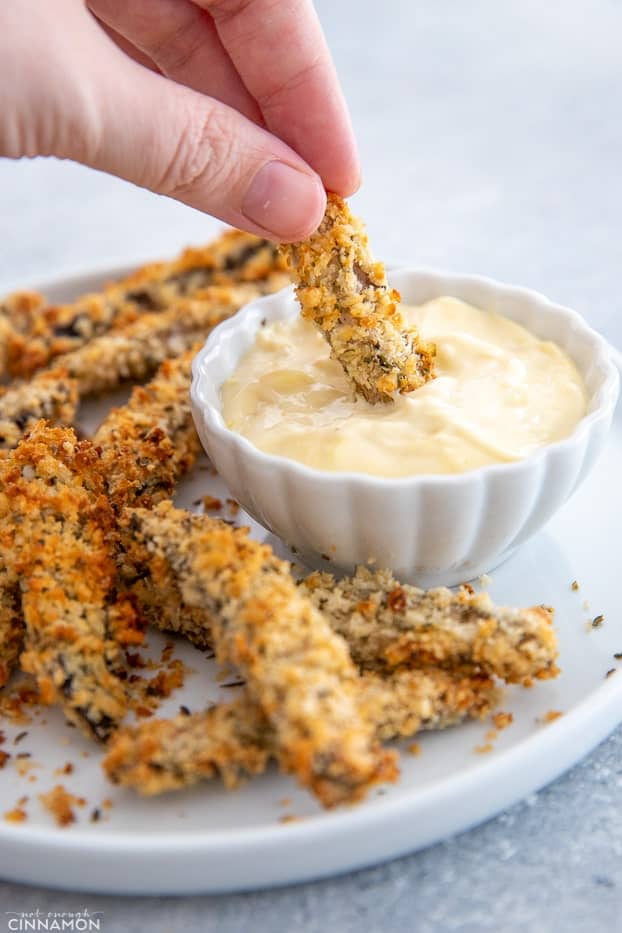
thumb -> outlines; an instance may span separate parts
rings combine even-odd
[[[228,223],[262,235],[286,241],[301,240],[318,228],[325,208],[325,192],[320,178],[289,146],[230,107],[141,67],[114,50],[109,68],[91,74],[94,84],[91,88],[91,133],[72,136],[79,151],[63,154],[214,215]]]

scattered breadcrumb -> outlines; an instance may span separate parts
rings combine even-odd
[[[412,742],[407,746],[407,750],[410,755],[417,757],[421,754],[422,750],[421,745],[416,742]]]
[[[32,723],[31,709],[40,703],[40,695],[33,683],[22,681],[5,689],[0,695],[0,715],[19,725]]]
[[[492,580],[491,576],[485,573],[480,575],[478,579],[479,586],[483,588],[491,586]]]
[[[500,731],[508,727],[513,721],[513,714],[509,712],[504,712],[500,711],[492,716],[492,720],[496,729]]]
[[[491,743],[495,741],[498,737],[498,733],[496,729],[491,729],[486,732],[485,737],[486,741]]]
[[[27,818],[27,813],[23,809],[19,807],[15,807],[15,808],[4,813],[4,819],[8,822],[24,822]]]
[[[30,759],[29,753],[27,758],[22,755],[15,756],[14,761],[15,769],[20,777],[24,777],[30,773],[34,769],[41,768],[40,764],[31,760]]]
[[[68,761],[62,766],[54,770],[54,775],[68,775],[74,773],[74,767],[73,763]]]
[[[573,591],[577,591],[581,588],[577,580],[574,580],[571,584],[571,588]]]
[[[219,498],[209,495],[204,495],[202,499],[203,506],[206,511],[214,511],[222,509],[222,502]]]
[[[493,745],[489,743],[480,746],[476,746],[474,750],[478,754],[487,754],[493,751]]]
[[[611,668],[613,669],[609,669],[606,673],[605,676],[606,680],[608,678],[617,672],[615,668]]]
[[[591,624],[592,628],[600,628],[604,624],[605,618],[604,614],[600,614],[593,618]]]
[[[240,504],[236,500],[231,498],[227,498],[226,501],[229,511],[230,515],[234,517],[239,513],[240,509]]]
[[[43,794],[39,794],[39,799],[42,805],[51,813],[59,827],[64,827],[76,822],[76,818],[73,807],[84,803],[83,798],[77,797],[66,790],[61,784],[57,784],[51,791]]]
[[[285,814],[279,817],[279,823],[286,824],[294,822],[298,822],[302,819],[292,814]]]
[[[555,721],[564,714],[560,711],[554,710],[550,710],[543,715],[537,722],[544,724],[549,724]]]

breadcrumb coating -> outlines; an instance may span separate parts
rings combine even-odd
[[[235,529],[225,523],[177,510],[164,501],[153,510],[128,510],[122,524],[124,543],[134,564],[152,565],[155,573],[168,564],[176,573],[184,602],[213,613],[212,634],[218,660],[234,664],[248,683],[249,694],[260,706],[274,730],[281,766],[313,790],[326,807],[361,798],[372,784],[395,777],[395,758],[376,744],[370,724],[363,719],[358,704],[358,676],[344,641],[332,632],[326,621],[294,584],[288,563],[277,559],[268,546],[249,539],[246,529]]]
[[[3,560],[0,570],[0,687],[5,687],[13,671],[17,666],[23,645],[24,627],[23,617],[21,611],[21,601],[18,580],[14,567],[8,564]],[[7,537],[10,533],[11,525],[3,519],[0,534],[0,554],[5,555],[7,548]]]
[[[93,442],[98,449],[107,494],[115,510],[131,505],[149,506],[173,494],[176,482],[193,464],[199,445],[192,418],[189,400],[191,365],[194,349],[175,360],[164,362],[152,382],[143,388],[137,387],[126,405],[111,411],[96,433]],[[4,686],[18,663],[23,644],[24,624],[16,577],[13,567],[0,566],[0,687]],[[181,605],[181,597],[160,604],[159,593],[155,603],[149,606],[151,587],[133,576],[132,581],[136,598],[140,597],[144,620],[177,631],[179,610],[169,607]],[[202,611],[184,607],[183,618],[187,622]],[[38,376],[35,383],[47,377]]]
[[[113,783],[132,788],[144,795],[151,796],[193,785],[207,779],[219,777],[228,789],[237,788],[245,777],[263,773],[275,752],[273,732],[260,707],[245,694],[231,703],[218,705],[203,712],[166,719],[154,719],[120,729],[111,738],[102,765],[107,776]]]
[[[312,601],[330,621],[333,626],[349,643],[354,660],[364,668],[386,670],[405,664],[417,666],[427,665],[456,667],[475,665],[509,683],[529,683],[533,678],[546,679],[557,676],[557,639],[552,624],[552,610],[542,606],[520,609],[496,607],[486,593],[470,593],[463,589],[456,594],[445,588],[424,591],[415,587],[398,583],[388,570],[376,572],[360,567],[354,577],[339,581],[327,573],[314,573],[303,582],[302,587]]]
[[[206,338],[215,325],[233,314],[244,304],[262,292],[253,283],[235,286],[213,286],[204,290],[201,298],[181,299],[173,309],[144,316],[129,325],[110,334],[95,338],[76,351],[57,357],[56,365],[62,366],[77,383],[80,397],[111,390],[126,380],[140,381],[150,376],[165,359],[176,357]]]
[[[10,347],[14,338],[29,329],[34,317],[45,305],[45,299],[42,294],[30,291],[16,291],[6,296],[0,303],[0,378],[4,377],[7,373],[9,366]]]
[[[354,576],[338,580],[329,574],[313,573],[299,584],[334,630],[347,641],[352,657],[362,670],[387,672],[400,665],[446,667],[453,671],[477,668],[510,683],[527,683],[533,679],[545,679],[557,676],[557,643],[550,610],[540,606],[523,609],[496,607],[487,594],[454,593],[444,588],[425,591],[398,582],[388,570],[373,572],[360,566]],[[134,567],[129,559],[123,564],[124,580],[151,624],[163,630],[175,631],[203,650],[211,645],[213,616],[209,611],[185,605],[176,575],[170,566],[153,568],[142,566]]]
[[[6,295],[0,302],[0,315],[4,317],[10,325],[11,329],[16,332],[25,332],[29,330],[34,320],[46,305],[46,300],[43,294],[29,290],[19,290]]]
[[[99,451],[108,496],[116,513],[129,506],[150,508],[173,495],[178,481],[194,464],[200,445],[194,426],[190,403],[191,366],[196,347],[176,359],[164,362],[151,382],[144,387],[137,387],[126,405],[112,410],[94,435],[93,442]],[[142,569],[139,574],[120,554],[119,570],[125,586],[131,589],[145,622],[163,630],[185,634],[188,627],[199,633],[203,625],[204,610],[183,606],[177,582],[170,575],[154,590],[151,574]],[[193,643],[206,647],[197,637]]]
[[[122,679],[123,657],[119,646],[139,643],[141,638],[131,600],[116,593],[115,564],[112,549],[114,515],[106,498],[98,454],[88,441],[78,443],[72,429],[47,427],[42,421],[8,458],[0,462],[0,521],[9,525],[9,534],[3,537],[2,562],[14,568],[20,582],[22,609],[26,627],[25,651],[21,659],[23,669],[35,676],[42,701],[61,705],[67,718],[89,735],[104,741],[122,720],[128,704]]]
[[[103,764],[104,770],[111,781],[149,796],[187,787],[207,779],[219,777],[228,789],[235,788],[247,777],[263,772],[277,753],[277,742],[269,720],[247,692],[243,691],[233,702],[190,715],[180,715],[167,720],[153,720],[122,729],[112,737]],[[411,736],[423,730],[447,728],[469,718],[484,718],[499,700],[499,693],[492,681],[484,676],[460,677],[441,670],[401,670],[386,678],[371,674],[361,677],[359,684],[361,709],[372,724],[378,739],[383,741]]]
[[[186,250],[173,261],[147,264],[122,280],[107,285],[101,292],[84,295],[71,304],[46,306],[41,295],[35,304],[33,293],[18,293],[5,299],[11,310],[9,320],[12,325],[5,338],[9,370],[13,377],[26,378],[56,357],[73,351],[97,337],[123,327],[148,314],[174,308],[181,299],[196,296],[208,286],[260,281],[285,270],[284,260],[280,258],[275,243],[232,229],[205,247]],[[27,306],[26,313],[19,313],[19,303]]]
[[[56,369],[38,375],[31,382],[8,389],[0,398],[0,454],[15,447],[23,435],[29,431],[41,418],[54,424],[69,425],[74,420],[78,403],[77,383],[68,377],[67,370]]]
[[[30,383],[10,387],[0,398],[0,452],[15,446],[36,420],[43,417],[54,423],[69,424],[74,420],[78,398],[111,390],[128,380],[141,381],[149,377],[164,360],[176,357],[203,342],[214,326],[233,314],[244,304],[261,293],[257,284],[250,283],[234,286],[215,286],[205,289],[201,299],[181,299],[175,309],[145,316],[111,334],[96,338],[71,353],[56,358],[54,369],[38,373]],[[278,284],[271,278],[261,283],[261,288],[270,288]]]
[[[145,386],[135,388],[127,404],[111,411],[93,436],[93,443],[100,451],[102,467],[108,495],[116,511],[128,506],[150,507],[160,501],[173,495],[177,482],[194,464],[200,446],[193,422],[190,403],[191,364],[198,347],[195,347],[173,360],[167,360],[160,367],[152,381]]]
[[[345,201],[329,193],[326,211],[318,231],[305,241],[281,246],[291,268],[303,314],[317,326],[330,344],[333,357],[339,362],[358,393],[371,403],[390,401],[396,392],[409,393],[433,378],[434,347],[421,341],[415,328],[406,326],[398,306],[400,295],[396,290],[389,288],[383,263],[373,261],[363,224],[350,211]]]

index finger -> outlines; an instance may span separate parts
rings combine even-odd
[[[193,0],[212,15],[221,40],[249,91],[259,104],[267,127],[297,151],[319,174],[327,189],[343,196],[351,195],[359,187],[360,171],[357,150],[347,108],[325,38],[311,0]]]

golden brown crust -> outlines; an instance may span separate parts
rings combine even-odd
[[[100,292],[82,296],[69,305],[46,306],[43,298],[32,293],[17,293],[5,299],[9,320],[13,326],[6,336],[8,367],[13,377],[24,378],[46,365],[54,358],[72,351],[97,337],[128,325],[148,314],[174,308],[181,299],[197,296],[208,286],[260,281],[284,270],[285,265],[273,243],[240,231],[231,230],[203,248],[188,249],[171,262],[150,263],[120,281],[111,283]]]
[[[152,381],[145,386],[135,388],[127,404],[110,412],[93,437],[93,443],[100,451],[102,467],[109,499],[117,511],[126,506],[150,507],[156,503],[172,496],[177,482],[194,464],[199,448],[199,442],[194,426],[190,404],[191,365],[197,346],[176,359],[164,361]]]
[[[5,687],[17,665],[23,647],[24,625],[21,609],[21,601],[18,580],[13,566],[5,564],[0,567],[0,687]],[[6,550],[6,536],[10,533],[7,523],[3,522],[4,526],[0,532],[0,553],[4,554]]]
[[[244,304],[262,292],[258,289],[277,287],[278,283],[271,278],[259,284],[250,283],[234,286],[215,286],[205,289],[200,299],[182,299],[175,309],[146,316],[113,333],[96,338],[78,349],[55,359],[55,369],[39,373],[29,384],[12,386],[0,397],[0,451],[12,448],[37,419],[43,417],[55,423],[66,424],[73,420],[78,398],[111,390],[128,380],[143,381],[167,359],[177,357],[203,341],[214,326],[232,314]]]
[[[198,448],[189,402],[191,367],[194,349],[175,360],[164,362],[152,382],[143,388],[136,387],[127,405],[110,412],[92,440],[100,451],[101,467],[109,499],[117,511],[128,505],[148,506],[173,494],[176,482],[193,464]],[[23,645],[24,623],[14,566],[0,566],[0,687],[4,686],[17,665]],[[146,583],[133,577],[132,581],[136,595],[141,597],[144,620],[174,631],[178,629],[176,622],[177,611],[170,613],[171,599],[161,603],[159,597],[149,606],[151,589]],[[199,610],[184,609],[184,618],[187,622]],[[35,384],[47,378],[45,374],[35,378]]]
[[[352,216],[345,201],[329,193],[326,212],[318,231],[305,241],[282,246],[282,250],[289,260],[303,314],[317,326],[329,342],[334,357],[341,365],[357,391],[371,403],[390,401],[396,392],[409,393],[433,377],[434,347],[421,341],[415,329],[407,328],[398,307],[400,295],[388,286],[384,266],[370,255],[367,236],[360,221]]]
[[[36,677],[42,701],[60,704],[66,716],[86,733],[102,740],[117,726],[126,712],[126,693],[119,675],[123,667],[120,645],[136,643],[141,638],[131,603],[116,593],[115,566],[112,550],[114,515],[105,496],[98,455],[89,442],[78,442],[70,429],[50,428],[41,422],[10,456],[1,463],[0,519],[10,525],[10,533],[3,540],[3,562],[13,567],[20,581],[23,614],[26,626],[26,649],[21,659],[23,669]]]
[[[193,785],[205,779],[220,777],[228,788],[235,788],[244,778],[264,771],[277,749],[274,732],[259,706],[244,692],[231,703],[218,705],[201,713],[179,716],[166,720],[154,720],[121,730],[112,737],[103,766],[109,780],[145,795],[153,795]],[[425,671],[399,671],[386,678],[366,674],[359,682],[361,709],[372,724],[378,738],[383,741],[411,736],[422,730],[447,728],[469,718],[482,718],[489,714],[500,695],[490,679],[483,676],[460,677],[441,670],[430,669]]]
[[[103,764],[104,770],[111,781],[149,796],[193,785],[203,780],[219,777],[228,789],[236,788],[245,777],[262,773],[274,753],[273,735],[267,720],[258,705],[245,695],[229,704],[220,704],[206,711],[188,716],[180,715],[170,719],[156,719],[121,729],[111,738]]]
[[[78,402],[77,383],[69,378],[66,370],[56,369],[38,375],[29,383],[10,388],[0,398],[0,453],[14,448],[22,436],[30,430],[41,418],[54,424],[65,425],[71,424],[75,416]]]
[[[269,547],[250,539],[245,529],[234,529],[225,523],[173,509],[169,503],[160,503],[153,511],[129,510],[123,524],[124,543],[134,564],[152,565],[156,574],[168,564],[175,572],[185,603],[208,610],[213,615],[212,634],[218,659],[236,665],[247,682],[250,696],[259,704],[274,729],[281,766],[311,788],[326,806],[361,798],[372,784],[395,775],[393,756],[382,751],[374,741],[371,726],[363,720],[358,707],[358,676],[344,642],[330,630],[329,625],[293,583],[288,563],[278,560]]]
[[[364,668],[387,670],[405,664],[421,667],[425,665],[446,666],[452,669],[473,665],[510,683],[529,683],[533,678],[544,679],[556,676],[557,641],[550,611],[541,606],[522,609],[496,607],[485,593],[472,593],[462,590],[456,595],[444,587],[427,591],[398,583],[389,571],[372,572],[359,567],[354,577],[338,581],[329,574],[314,573],[301,584],[313,602],[329,619],[332,625],[349,643],[354,660]]]
[[[352,657],[362,670],[387,672],[399,665],[445,667],[453,671],[480,669],[509,683],[522,683],[556,676],[557,642],[550,611],[540,606],[516,609],[495,606],[486,594],[453,593],[445,588],[426,591],[398,583],[389,571],[372,572],[366,568],[358,568],[355,576],[338,580],[329,574],[314,573],[301,582],[301,586],[335,631],[347,641]],[[212,615],[208,611],[184,604],[176,576],[169,566],[158,566],[155,576],[148,566],[133,567],[130,559],[123,566],[125,584],[129,587],[152,625],[181,634],[198,647],[205,648],[211,645]]]
[[[80,396],[108,391],[127,380],[141,381],[149,376],[166,359],[178,356],[206,338],[214,326],[230,316],[244,304],[261,293],[255,284],[245,284],[236,286],[213,286],[204,290],[201,298],[180,299],[174,309],[145,316],[110,334],[95,338],[81,348],[57,358],[56,365],[62,366],[77,383]]]
[[[10,348],[14,339],[18,339],[20,335],[28,331],[35,317],[45,306],[45,299],[42,294],[30,291],[16,291],[6,296],[0,303],[0,378],[5,376],[9,367]]]

